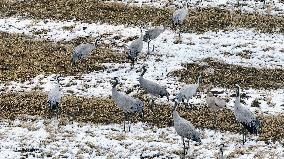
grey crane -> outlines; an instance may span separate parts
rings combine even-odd
[[[188,5],[187,3],[184,7],[179,9],[174,12],[172,16],[172,20],[173,28],[175,28],[175,30],[178,26],[180,27],[185,19],[186,19],[188,13],[188,9],[187,5]],[[180,32],[180,30],[178,36],[180,40],[181,37]]]
[[[177,113],[176,109],[178,105],[176,100],[174,100],[173,114],[174,126],[175,129],[178,135],[181,136],[183,143],[183,150],[184,157],[186,154],[185,149],[186,149],[185,145],[185,141],[184,138],[187,138],[188,140],[193,140],[193,141],[201,143],[200,134],[196,131],[195,127],[191,124],[191,122],[179,116],[178,111]],[[189,146],[189,141],[188,142],[188,148]]]
[[[130,45],[128,49],[128,59],[132,60],[131,61],[132,66],[134,66],[135,61],[137,61],[138,56],[141,51],[142,51],[143,47],[143,39],[142,28],[140,28],[141,32],[141,36],[137,39],[133,41]]]
[[[236,86],[236,98],[234,106],[234,114],[236,119],[243,127],[243,132],[242,130],[243,138],[243,145],[246,141],[246,138],[245,131],[246,129],[249,133],[258,135],[256,134],[258,133],[261,126],[260,122],[252,112],[247,108],[243,106],[240,102],[240,87],[237,83]]]
[[[139,82],[141,87],[149,94],[152,96],[151,105],[152,112],[153,110],[154,99],[153,96],[158,97],[164,98],[162,97],[166,96],[169,102],[169,92],[167,91],[165,86],[161,86],[158,84],[152,81],[148,80],[143,77],[145,73],[147,70],[145,66],[142,67],[142,72],[139,78]]]
[[[84,43],[77,46],[73,49],[73,53],[71,59],[71,64],[74,65],[75,65],[75,63],[79,60],[85,59],[91,54],[93,50],[97,48],[97,44],[98,42],[101,38],[99,35],[98,39],[97,37],[94,43]]]
[[[59,106],[61,95],[60,87],[59,86],[59,82],[58,78],[57,78],[48,94],[47,106],[48,110],[56,113],[56,117],[58,116],[58,112],[60,107]]]
[[[146,31],[144,37],[143,36],[143,41],[148,43],[148,55],[150,52],[149,47],[151,40],[152,40],[156,39],[159,35],[165,31],[165,27],[161,28],[156,28],[150,29]],[[153,46],[152,53],[154,50],[154,44]]]
[[[206,95],[205,101],[208,107],[212,109],[214,113],[214,128],[216,128],[217,122],[217,114],[216,114],[219,109],[222,109],[226,107],[226,101],[223,99],[219,97],[214,96],[212,93],[211,91],[210,93],[211,86],[211,84],[209,90],[208,88],[207,97]]]
[[[182,102],[185,104],[185,99],[187,103],[186,102],[187,107],[189,105],[189,101],[192,97],[196,95],[197,91],[198,88],[201,83],[202,79],[201,80],[201,75],[199,75],[197,81],[197,83],[193,84],[189,84],[183,87],[180,91],[176,96],[175,98],[176,98],[179,103]]]
[[[130,121],[129,115],[135,113],[140,113],[142,120],[143,123],[144,121],[144,105],[142,101],[126,95],[124,93],[117,91],[116,87],[118,83],[118,78],[116,77],[114,77],[114,81],[115,81],[112,86],[112,98],[119,108],[122,109],[125,118],[124,119],[124,132],[125,130],[125,123],[127,119],[129,125]],[[130,125],[129,127],[129,132],[130,130]]]

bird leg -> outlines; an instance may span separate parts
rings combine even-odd
[[[147,54],[150,54],[149,46],[150,44],[150,40],[146,43],[148,43],[148,50]]]
[[[183,151],[184,159],[186,154],[185,147],[185,142],[183,137],[182,136],[183,146]]]
[[[153,45],[152,53],[153,51],[154,53],[154,50],[155,46]]]
[[[152,97],[151,101],[150,106],[151,111],[154,112],[153,105],[154,107],[154,99]]]
[[[124,115],[124,132],[125,130],[125,123],[127,119],[127,116],[125,112]]]
[[[213,128],[216,129],[217,127],[217,114],[215,110],[214,111],[214,124]]]
[[[129,114],[128,115],[128,125],[129,131],[130,133],[131,123],[131,122]]]
[[[242,134],[243,138],[243,146],[246,141],[244,140],[246,140],[245,137],[245,128],[243,126],[242,132],[243,136]]]
[[[140,115],[142,119],[143,124],[144,122],[144,111],[143,109]]]

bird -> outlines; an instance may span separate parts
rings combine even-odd
[[[245,129],[246,130],[251,134],[255,134],[257,135],[261,126],[261,124],[260,122],[252,112],[247,108],[240,103],[240,87],[237,83],[236,86],[236,99],[234,105],[234,114],[236,119],[243,127],[243,132],[242,130],[243,138],[243,146],[246,141]]]
[[[167,91],[165,86],[161,86],[158,84],[152,81],[148,80],[143,77],[146,71],[147,71],[146,66],[142,66],[142,72],[139,78],[139,83],[142,88],[149,94],[153,97],[153,96],[155,97],[159,97],[163,98],[165,95],[167,98],[169,102],[169,92]],[[151,110],[153,111],[154,98],[152,98],[150,106],[151,106]]]
[[[188,14],[188,9],[187,5],[188,5],[187,3],[184,7],[174,11],[173,15],[172,16],[172,20],[173,28],[175,28],[176,29],[179,25],[179,27],[181,26],[183,22],[186,18]],[[180,31],[179,33],[179,39],[180,37]]]
[[[125,130],[125,123],[127,119],[129,125],[130,121],[129,115],[135,113],[139,113],[142,119],[142,122],[144,122],[144,104],[141,100],[133,98],[133,97],[126,95],[124,93],[117,91],[116,87],[118,83],[118,77],[114,77],[113,80],[115,81],[112,86],[112,98],[118,107],[123,110],[124,116],[124,132]],[[130,130],[130,125],[129,127],[129,132]]]
[[[214,128],[216,127],[217,123],[217,118],[216,120],[217,115],[218,114],[216,114],[219,109],[222,109],[226,107],[226,101],[223,99],[219,97],[215,97],[210,91],[207,94],[206,99],[205,97],[205,101],[208,107],[211,108],[212,108],[212,109],[214,113]]]
[[[183,152],[184,156],[186,155],[185,151],[186,147],[185,146],[185,142],[184,138],[189,139],[187,140],[193,140],[193,141],[201,143],[200,134],[196,131],[195,127],[191,124],[191,122],[179,116],[178,111],[177,113],[176,109],[178,105],[178,104],[176,100],[174,100],[174,106],[172,111],[174,123],[174,127],[178,135],[181,136],[183,143]],[[189,141],[188,142],[188,148],[189,146]]]
[[[97,44],[98,42],[101,38],[99,35],[98,39],[97,37],[94,43],[84,43],[77,46],[73,49],[73,53],[71,59],[71,64],[74,65],[75,65],[75,63],[79,60],[85,59],[90,55],[93,50],[97,48]]]
[[[175,98],[177,99],[178,103],[183,102],[185,105],[185,99],[187,103],[186,105],[188,106],[189,105],[189,101],[192,97],[196,95],[197,91],[198,88],[201,83],[202,79],[201,80],[201,75],[199,75],[197,81],[197,83],[195,84],[189,84],[183,87],[180,91],[176,96]]]
[[[156,39],[159,35],[165,31],[165,27],[161,28],[156,28],[150,29],[146,31],[144,36],[143,37],[143,41],[148,43],[148,55],[150,52],[149,47],[151,40],[152,40]],[[152,53],[154,50],[154,44],[153,46]]]
[[[131,65],[134,66],[135,61],[137,61],[138,56],[141,51],[142,51],[143,47],[143,39],[142,28],[140,28],[141,34],[142,35],[131,43],[128,49],[128,59],[131,60]]]
[[[61,92],[60,90],[58,76],[56,79],[56,83],[55,81],[54,84],[48,94],[47,105],[48,110],[56,113],[56,117],[58,116],[58,112],[60,107],[59,107],[61,96]]]

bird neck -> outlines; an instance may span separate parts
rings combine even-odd
[[[174,121],[178,120],[180,116],[179,115],[177,111],[175,109],[173,112],[173,117]]]
[[[200,75],[197,80],[197,84],[199,87],[200,81],[200,77],[201,79]]]
[[[141,77],[143,77],[146,71],[146,69],[144,67],[143,70],[141,74]]]
[[[236,90],[236,97],[235,106],[238,106],[240,103],[240,94],[239,90],[240,92],[240,87],[237,87]]]
[[[112,86],[112,88],[116,88],[117,84],[118,86],[118,81],[119,80],[115,79],[115,82]]]

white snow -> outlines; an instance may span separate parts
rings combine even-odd
[[[181,63],[196,62],[204,58],[211,57],[229,64],[234,64],[246,67],[267,68],[284,68],[284,55],[283,34],[277,34],[259,33],[252,29],[236,28],[228,31],[208,32],[202,34],[188,33],[181,34],[182,38],[181,44],[174,44],[177,34],[168,29],[151,43],[156,45],[154,55],[146,56],[147,47],[143,48],[142,57],[138,59],[138,63],[131,71],[130,64],[104,63],[108,70],[102,71],[96,71],[92,73],[83,75],[78,79],[72,76],[60,77],[60,83],[63,94],[73,91],[75,95],[106,97],[111,94],[110,79],[116,76],[120,79],[122,91],[129,89],[138,84],[139,71],[143,65],[148,65],[148,70],[144,78],[157,81],[163,85],[167,85],[169,91],[172,96],[185,84],[167,76],[169,72],[182,68]],[[182,142],[173,127],[159,128],[150,126],[145,123],[132,124],[130,132],[124,133],[122,124],[113,124],[107,125],[75,122],[62,125],[55,119],[43,119],[39,117],[29,117],[25,119],[10,120],[0,119],[0,158],[14,159],[23,156],[30,158],[127,158],[136,158],[159,155],[155,158],[180,158],[182,153]],[[18,33],[35,37],[35,40],[46,39],[57,42],[62,40],[69,41],[78,37],[91,35],[93,37],[104,34],[108,35],[102,42],[114,44],[114,48],[121,52],[119,48],[125,44],[123,40],[136,35],[140,35],[140,29],[135,27],[128,27],[121,25],[115,26],[107,24],[91,23],[83,23],[79,21],[55,21],[47,19],[43,20],[36,20],[19,17],[0,18],[0,31],[11,33]],[[243,146],[241,142],[242,135],[229,132],[222,133],[218,131],[205,129],[197,129],[202,135],[202,145],[190,141],[189,156],[196,158],[217,158],[219,154],[219,147],[220,143],[225,143],[224,155],[230,158],[251,159],[259,157],[268,158],[284,158],[284,149],[282,144],[278,142],[273,143],[258,141],[258,137],[250,136],[248,142]],[[254,99],[258,99],[261,107],[248,107],[256,113],[267,114],[271,115],[284,113],[284,91],[282,87],[276,90],[241,90],[250,98],[244,99],[247,105],[251,105]],[[197,1],[189,1],[192,7],[217,7],[245,12],[257,12],[263,14],[267,14],[268,7],[259,2],[249,1],[239,1],[244,5],[238,8],[234,7],[237,1],[215,0],[205,0],[196,5]],[[41,87],[46,92],[50,90],[54,79],[56,75],[39,75],[29,81],[21,83],[13,81],[5,83],[0,82],[0,93],[7,91],[30,91],[37,87]],[[130,0],[130,5],[164,7],[182,6],[183,1],[174,1],[168,5],[166,0]],[[284,16],[284,4],[276,0],[269,14],[276,16]],[[226,91],[219,96],[229,99],[228,108],[232,109],[234,98],[229,96],[235,93],[231,90],[220,88],[214,88],[219,91]],[[201,92],[200,97],[193,98],[191,102],[198,106],[205,103],[205,93]],[[248,52],[249,58],[244,58],[239,55],[243,52]],[[114,40],[115,35],[121,37],[119,40]],[[157,102],[166,102],[166,99],[161,99]],[[29,150],[34,152],[24,152],[24,149]],[[67,27],[73,28],[71,30],[65,29]]]
[[[109,82],[113,77],[119,77],[123,90],[125,91],[138,84],[138,79],[142,65],[150,66],[144,77],[151,80],[156,80],[161,84],[167,86],[171,95],[175,94],[185,84],[177,82],[177,79],[167,77],[167,73],[182,68],[181,64],[188,62],[197,62],[204,58],[211,57],[216,59],[225,63],[234,64],[248,67],[267,68],[284,68],[284,58],[283,54],[284,46],[283,42],[284,34],[271,34],[259,33],[252,30],[240,29],[231,31],[207,32],[203,34],[187,33],[182,34],[182,44],[174,44],[176,34],[172,30],[167,30],[151,43],[155,45],[156,51],[152,55],[145,57],[147,47],[144,46],[142,56],[145,58],[139,58],[138,63],[131,71],[129,63],[122,64],[112,63],[106,63],[107,69],[104,71],[96,71],[89,74],[84,74],[81,78],[76,79],[72,76],[62,77],[60,82],[62,90],[65,94],[72,91],[75,95],[86,96],[91,96],[108,97],[111,93],[111,86]],[[139,28],[125,27],[123,25],[115,26],[104,24],[99,24],[93,23],[91,24],[71,21],[65,22],[47,20],[43,21],[35,21],[31,19],[11,18],[0,19],[0,31],[12,33],[22,33],[39,38],[44,38],[56,41],[65,40],[71,40],[77,37],[89,35],[96,36],[103,34],[108,34],[108,37],[103,39],[104,43],[115,41],[114,47],[124,45],[123,40],[131,36],[140,34]],[[260,108],[251,108],[251,110],[271,114],[284,113],[283,106],[284,100],[283,89],[279,88],[278,90],[244,90],[251,98],[245,100],[249,106],[254,99],[258,98],[261,103]],[[41,87],[46,91],[50,90],[50,81],[54,79],[54,75],[47,76],[43,75],[39,75],[32,80],[21,83],[11,81],[5,85],[0,86],[0,90],[13,91],[30,91],[36,87]],[[245,50],[251,51],[249,59],[243,58],[238,54]],[[32,30],[39,30],[43,28],[48,29],[48,33],[34,35]],[[193,99],[194,104],[204,103],[204,94],[201,99]],[[227,94],[223,95],[227,98],[235,92],[226,89]],[[74,26],[74,29],[69,31],[61,29],[66,26]],[[233,106],[234,98],[230,98],[229,106]],[[114,40],[113,36],[121,36],[120,40]],[[82,27],[88,27],[84,31]],[[196,79],[195,76],[190,78]],[[161,101],[166,102],[163,98]]]
[[[182,154],[182,141],[175,131],[173,127],[160,128],[149,126],[145,123],[131,124],[131,132],[123,132],[123,128],[122,124],[114,124],[106,125],[86,123],[79,123],[75,122],[64,125],[60,125],[57,120],[53,119],[50,120],[38,119],[30,121],[27,119],[20,119],[13,121],[2,121],[0,124],[0,144],[1,158],[18,158],[27,154],[29,158],[40,158],[44,156],[48,158],[55,157],[59,157],[76,158],[80,157],[87,158],[131,158],[150,157],[159,154],[158,158],[172,157],[173,158],[180,158]],[[262,141],[257,141],[257,136],[249,136],[247,143],[243,146],[241,142],[241,135],[228,132],[223,133],[216,131],[205,129],[197,129],[201,133],[202,144],[198,144],[191,141],[189,143],[188,157],[201,158],[217,158],[219,155],[219,146],[222,142],[225,145],[224,152],[225,157],[229,155],[233,158],[242,158],[251,159],[259,155],[265,158],[273,154],[273,157],[279,158],[283,157],[284,148],[279,142],[267,144]],[[38,149],[34,152],[16,152],[21,149]]]

